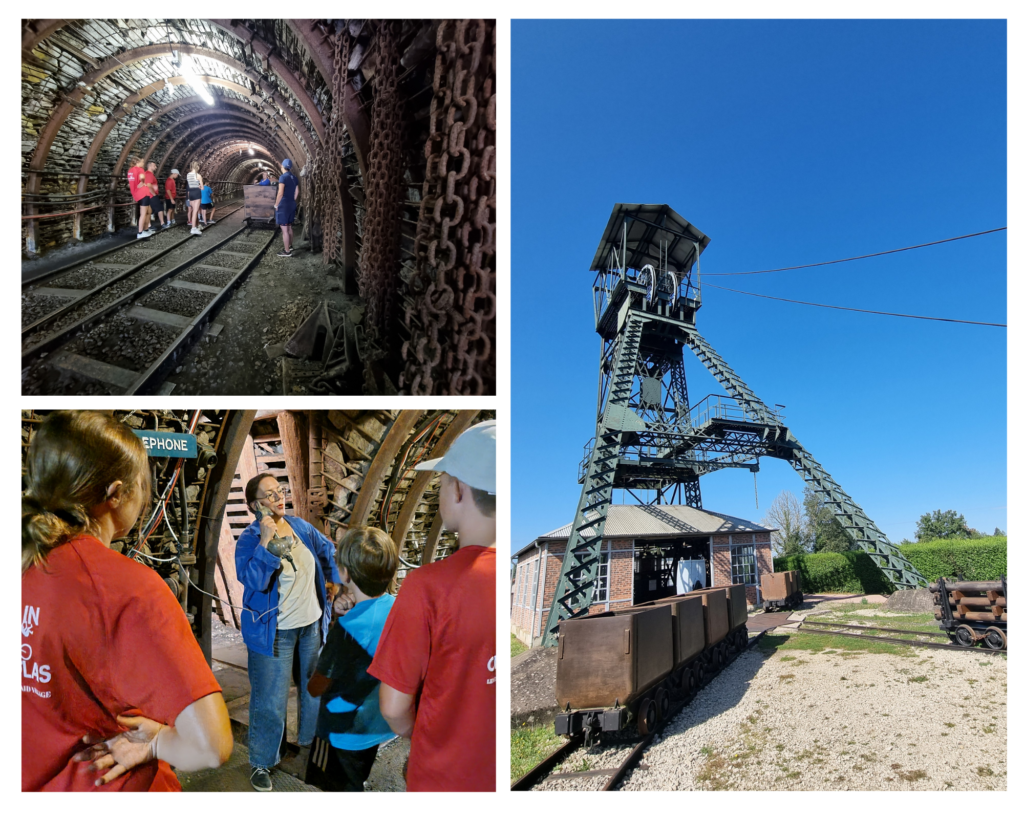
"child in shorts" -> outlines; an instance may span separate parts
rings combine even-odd
[[[367,673],[395,597],[387,593],[398,567],[398,549],[386,532],[373,527],[356,527],[347,532],[338,544],[336,560],[347,594],[355,600],[354,606],[333,623],[307,690],[313,697],[320,697],[320,709],[315,738],[311,748],[305,781],[324,790],[338,792],[361,792],[372,768],[380,744],[395,737],[379,710],[379,681]]]

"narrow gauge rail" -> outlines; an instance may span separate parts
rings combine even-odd
[[[255,231],[242,226],[196,256],[160,274],[78,321],[53,333],[21,354],[23,368],[47,355],[47,366],[68,372],[86,381],[98,382],[117,395],[151,394],[161,385],[176,361],[205,334],[217,335],[221,327],[211,324],[211,319],[271,244],[278,231],[259,231],[257,238],[250,238]],[[171,339],[140,371],[86,356],[73,349],[79,333],[100,328],[120,317],[155,326]],[[204,293],[212,296],[196,315],[177,313],[160,307],[154,308],[132,303],[164,286],[187,299],[190,293],[199,301]],[[202,260],[213,254],[241,259],[241,267],[202,264]],[[220,279],[216,285],[191,281],[197,272],[201,278]],[[164,384],[163,394],[170,394],[174,384]]]
[[[1006,649],[993,649],[981,647],[965,646],[953,643],[936,642],[854,633],[858,630],[867,631],[881,631],[895,634],[936,636],[946,638],[946,633],[938,631],[931,632],[908,630],[902,630],[850,623],[842,623],[805,619],[798,627],[799,631],[809,633],[854,637],[854,638],[944,650],[964,651],[991,654],[1005,653]],[[807,622],[818,628],[806,628]]]
[[[105,257],[130,249],[144,249],[149,239],[136,239],[75,261],[22,282],[23,297],[68,299],[53,310],[22,327],[23,346],[26,340],[42,332],[58,319],[97,296],[108,287],[137,273],[184,244],[193,237],[188,233],[185,237],[163,249],[156,250],[134,265],[97,263],[99,268],[110,268],[110,276],[92,287],[84,290],[61,288],[47,288],[40,285],[68,276]],[[168,230],[159,232],[156,236],[177,233],[181,231],[177,226]],[[222,214],[222,219],[242,208],[240,204]]]
[[[655,737],[659,736],[675,717],[726,668],[744,652],[737,652],[729,656],[719,670],[708,675],[703,686],[695,690],[677,703],[675,707],[661,721],[655,730],[645,736],[640,737],[620,764],[614,768],[598,769],[580,772],[552,773],[559,764],[583,744],[583,736],[573,737],[515,782],[510,789],[514,791],[529,791],[549,779],[591,778],[601,776],[608,778],[600,790],[605,791],[614,790],[622,781],[627,773],[641,761],[643,752]],[[597,744],[612,747],[623,743],[609,743],[611,736],[603,735],[597,740]],[[754,646],[765,632],[760,632],[748,639],[747,650]]]

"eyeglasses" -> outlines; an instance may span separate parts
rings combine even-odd
[[[280,487],[280,492],[267,492],[261,499],[267,499],[276,502],[286,498],[290,491],[285,487]]]

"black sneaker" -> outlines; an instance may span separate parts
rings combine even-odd
[[[283,251],[277,254],[280,257],[290,257],[293,255],[293,251]]]
[[[254,790],[261,792],[268,792],[272,791],[272,783],[269,769],[264,767],[254,767],[251,773],[250,782]]]

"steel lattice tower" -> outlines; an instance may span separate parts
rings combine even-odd
[[[547,646],[556,642],[558,621],[587,614],[595,590],[604,528],[614,488],[656,491],[652,508],[684,498],[687,505],[701,508],[700,476],[729,466],[756,470],[759,457],[774,457],[788,461],[836,517],[858,548],[866,552],[894,586],[901,588],[924,586],[926,581],[856,503],[797,440],[778,413],[759,399],[695,328],[695,315],[701,304],[699,260],[710,239],[666,205],[615,204],[590,270],[598,272],[593,286],[595,327],[602,340],[595,437],[587,444],[579,475],[582,488],[544,637]],[[682,354],[688,346],[729,395],[712,395],[690,407]]]

